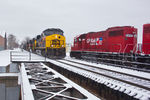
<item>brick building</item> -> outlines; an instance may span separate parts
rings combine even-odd
[[[0,50],[4,50],[5,48],[5,43],[4,45],[5,39],[6,38],[3,38],[0,34]]]

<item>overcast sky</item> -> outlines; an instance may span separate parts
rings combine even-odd
[[[140,38],[139,41],[141,41],[142,27],[142,25],[146,23],[150,23],[150,0],[0,0],[0,35],[3,35],[5,30],[8,34],[13,34],[17,36],[18,40],[22,41],[24,38],[28,36],[32,38],[39,34],[44,30],[48,28],[60,28],[65,31],[64,35],[66,36],[67,43],[71,43],[76,35],[89,32],[92,31],[99,31],[107,29],[108,27],[119,26],[127,26],[129,25],[134,26],[139,29],[139,34]]]

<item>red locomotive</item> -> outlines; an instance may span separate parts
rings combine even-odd
[[[142,52],[144,54],[150,54],[150,24],[144,24],[143,27],[143,39]]]
[[[129,61],[135,62],[143,62],[143,56],[139,55],[139,53],[137,53],[137,29],[131,26],[124,26],[122,27],[113,27],[106,29],[108,30],[97,32],[91,32],[84,34],[82,34],[74,38],[74,44],[71,48],[71,51],[70,56],[73,57],[80,59],[85,59],[94,60],[98,61],[103,62],[113,63],[122,64],[121,60],[123,63],[127,65],[132,65],[128,63],[130,62]],[[146,24],[142,27],[144,27],[143,34],[143,46],[142,44],[143,53],[147,55],[148,54],[150,54],[150,24]],[[148,61],[147,59],[146,61]]]
[[[124,26],[126,27],[115,27],[109,28],[105,31],[97,32],[92,32],[85,34],[83,34],[74,38],[74,45],[71,49],[71,53],[80,52],[84,51],[85,52],[101,52],[108,53],[106,52],[113,53],[130,53],[136,50],[137,34],[137,29],[133,27],[129,26]]]

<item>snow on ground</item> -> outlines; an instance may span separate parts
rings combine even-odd
[[[66,55],[65,59],[67,59],[71,60],[85,64],[90,64],[88,65],[96,66],[102,68],[108,69],[121,72],[124,73],[131,73],[129,74],[134,75],[150,79],[150,73],[140,72],[141,71],[132,70],[124,68],[117,67],[105,65],[101,64],[93,63],[85,61],[75,59],[71,58],[70,59],[70,54],[68,53],[66,53]],[[13,50],[6,50],[0,51],[0,66],[6,66],[10,64],[11,63],[10,60],[10,52],[13,51],[21,51],[20,49],[17,49]],[[34,54],[32,54],[32,58],[31,59],[36,61],[41,60],[45,60],[44,57],[38,56]],[[28,54],[27,50],[26,52],[25,50],[24,53]],[[20,56],[19,60],[24,60],[22,59],[21,58],[21,57]],[[27,59],[28,61],[28,56]],[[34,59],[33,57],[34,55]],[[17,58],[16,60],[18,60]]]
[[[1,66],[5,67],[9,65],[11,63],[10,58],[10,52],[13,51],[21,51],[19,48],[18,49],[10,50],[4,50],[0,51],[0,68]]]
[[[58,66],[66,69],[73,72],[83,76],[86,77],[87,77],[99,83],[104,84],[109,87],[116,90],[123,92],[127,94],[136,97],[134,98],[139,98],[143,100],[150,100],[147,98],[150,98],[149,93],[150,95],[150,91],[148,91],[144,89],[137,87],[124,83],[120,81],[115,81],[117,80],[112,79],[99,75],[96,74],[88,71],[76,68],[69,65],[63,64],[54,60],[49,59],[48,61],[55,64],[55,65],[59,65]],[[142,99],[145,98],[147,99]]]
[[[120,90],[120,92],[123,87],[123,91],[127,92],[127,90],[133,91],[133,93],[138,93],[138,95],[135,96],[138,96],[139,94],[142,95],[145,97],[144,95],[146,95],[147,98],[147,96],[150,97],[147,95],[149,92],[147,93],[146,91],[146,93],[140,90],[140,91],[136,89],[136,88],[125,84],[125,85],[124,87],[122,82],[122,84],[117,82],[114,82],[114,80],[106,79],[107,78],[103,79],[102,77],[92,74],[76,69],[72,68],[69,66],[64,65],[60,64],[59,63],[54,61],[55,60],[45,59],[48,61],[56,63],[60,66],[65,68],[66,66],[66,68],[71,70],[74,71],[76,70],[76,73],[82,74],[83,76],[88,77],[88,76],[97,81],[101,83],[102,82],[104,82],[105,85],[105,83],[109,83],[108,86],[110,83],[110,87],[116,86],[116,83],[118,87],[116,88],[121,88]],[[85,61],[78,60],[76,59],[70,58],[69,53],[66,53],[67,57],[66,55],[65,59],[73,60],[81,63],[88,64],[94,66],[100,67],[113,70],[116,71],[122,72],[125,73],[130,73],[130,74],[142,77],[149,78],[150,80],[150,73],[141,72],[133,70],[122,68],[111,66],[104,65],[102,64],[92,63]],[[3,51],[0,51],[0,57],[1,63],[0,61],[0,66],[6,66],[10,64],[10,52],[11,50],[7,50]],[[38,59],[41,58],[43,57],[33,54],[32,55],[36,58]],[[17,50],[13,50],[14,51],[20,51],[18,48]],[[141,91],[142,93],[139,92]],[[26,53],[28,53],[27,51]],[[115,85],[112,85],[113,84]]]
[[[60,63],[54,60],[51,60],[49,59],[50,62],[55,64],[61,67],[71,71],[78,74],[83,76],[86,77],[90,78],[90,79],[94,80],[99,83],[104,84],[109,87],[116,90],[123,92],[131,96],[135,96],[133,97],[143,100],[149,100],[150,96],[149,97],[150,91],[134,86],[124,83],[123,82],[114,80],[103,76],[99,75],[83,70],[73,67],[72,66]],[[83,61],[87,64],[88,62]]]
[[[4,51],[0,51],[0,66],[8,66],[10,63],[10,51],[12,50],[2,50]]]
[[[13,51],[20,51],[20,49],[16,49],[12,50],[4,50],[0,51],[0,66],[4,66],[2,67],[7,66],[11,63],[10,58],[10,52]]]
[[[70,53],[68,51],[66,54],[66,58],[69,58],[70,57]]]
[[[114,88],[116,90],[118,90],[127,94],[136,97],[134,98],[139,98],[143,100],[149,100],[150,91],[149,91],[142,89],[141,89],[137,87],[131,86],[127,84],[125,84],[121,82],[119,82],[109,79],[99,76],[95,79],[95,80],[101,83],[106,85],[111,88]],[[86,64],[93,66],[96,66],[102,68],[116,71],[124,73],[126,73],[137,76],[146,78],[150,79],[150,73],[147,73],[134,70],[123,68],[113,66],[109,66],[107,65],[94,63],[81,60],[73,59],[75,58],[70,58],[69,54],[65,54],[68,55],[64,58],[66,59],[81,63]],[[97,77],[93,74],[92,76],[88,76],[93,78],[95,77]],[[84,75],[84,74],[82,75],[86,77],[88,75]],[[66,68],[68,69],[71,67]],[[117,86],[116,88],[113,87]],[[72,71],[74,70],[72,69],[71,69]],[[80,72],[79,73],[80,75]]]
[[[0,61],[0,66],[7,66],[11,63],[10,56],[10,52],[13,51],[12,55],[13,54],[17,56],[13,56],[13,60],[20,61],[30,61],[29,58],[29,52],[25,51],[22,52],[20,49],[16,49],[14,50],[8,50],[0,51],[0,59],[1,63]],[[72,86],[78,90],[82,91],[83,94],[88,97],[88,100],[100,100],[100,99],[90,93],[86,90],[81,87],[68,79],[63,76],[62,77],[59,73],[56,74],[60,77],[61,76],[62,78],[63,79],[68,83],[72,85]],[[24,87],[27,89],[24,89],[25,94],[24,92],[23,96],[28,98],[31,99],[31,96],[33,98],[31,94],[31,90],[30,92],[28,91],[32,89],[28,89],[26,87],[30,88],[29,87],[29,84],[27,85],[27,82],[28,84],[27,80],[22,80],[22,81],[21,83],[26,83],[26,85],[24,84],[23,84],[23,88]],[[45,58],[35,54],[31,54],[32,57],[31,58],[32,61],[38,61],[45,60]],[[22,74],[23,76],[21,77],[25,77],[24,73],[23,72],[24,72],[25,72],[25,68],[24,71],[23,70],[22,73],[24,74]],[[51,68],[46,67],[49,69]],[[4,75],[6,76],[5,72]],[[55,73],[57,72],[55,71],[54,71]],[[18,56],[21,55],[23,56]],[[24,69],[20,69],[22,70]]]
[[[22,95],[23,100],[34,100],[33,94],[31,88],[28,78],[25,68],[24,64],[21,64],[21,66],[22,66],[20,70],[21,72],[21,77],[20,75],[21,79],[21,83],[22,93],[21,91]]]
[[[81,60],[75,59],[70,57],[68,53],[67,56],[65,59],[71,60],[74,61],[85,64],[88,64],[89,65],[98,67],[111,70],[120,72],[129,74],[137,76],[142,77],[149,79],[150,79],[150,73],[143,72],[135,70],[128,69],[124,68],[118,67],[107,65],[94,63]]]

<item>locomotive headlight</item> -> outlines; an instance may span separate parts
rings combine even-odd
[[[64,47],[64,45],[61,46]]]
[[[50,46],[53,47],[53,45]]]

